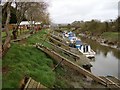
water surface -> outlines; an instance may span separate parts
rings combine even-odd
[[[119,79],[120,75],[119,77],[120,73],[119,69],[120,63],[120,51],[116,49],[101,45],[97,42],[90,39],[81,37],[82,42],[84,42],[90,44],[92,49],[96,52],[95,59],[91,60],[91,64],[94,66],[91,68],[92,72],[93,73],[98,76],[109,76],[107,75],[118,77]]]

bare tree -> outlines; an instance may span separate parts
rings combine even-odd
[[[31,3],[31,5],[29,9],[27,10],[26,10],[25,14],[26,18],[30,21],[36,21],[33,23],[38,22],[47,22],[47,21],[49,17],[49,13],[48,15],[47,10],[48,4],[44,2],[41,0],[41,2],[37,2]],[[34,25],[33,24],[33,26],[34,26]]]
[[[8,26],[10,19],[10,7],[12,3],[12,0],[10,1],[5,3],[2,9],[3,13],[1,14],[3,15],[7,14],[6,19],[5,26],[4,24],[5,28],[6,36],[5,40],[3,44],[3,46],[2,49],[3,47],[2,52],[3,50],[2,56],[3,56],[10,46],[10,42],[11,38],[10,33],[8,27]]]
[[[15,33],[14,32],[14,37],[17,37],[13,39],[16,39],[17,38],[18,28],[20,24],[24,17],[25,13],[25,12],[30,6],[30,2],[15,2],[16,7],[14,8],[16,8],[16,12],[17,22],[17,26],[16,26],[14,31]]]
[[[44,19],[43,17],[43,23],[47,24],[51,24],[50,23],[49,13],[45,13],[44,17],[43,15]]]

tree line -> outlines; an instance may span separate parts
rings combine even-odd
[[[76,31],[77,32],[81,33],[79,32],[85,33],[86,32],[90,34],[91,35],[100,35],[105,32],[120,32],[120,27],[119,29],[120,25],[119,27],[120,23],[120,17],[117,18],[117,19],[113,21],[114,20],[106,21],[102,22],[98,20],[84,21],[86,22],[82,21],[73,21],[75,22],[71,23],[71,27],[74,27]],[[69,23],[68,25],[68,29],[70,27]]]

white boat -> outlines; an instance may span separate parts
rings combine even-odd
[[[68,37],[69,36],[67,31],[64,31],[63,33],[64,37]]]
[[[80,48],[77,49],[87,57],[90,58],[94,58],[96,53],[91,49],[90,45],[84,44],[83,43],[80,47]]]

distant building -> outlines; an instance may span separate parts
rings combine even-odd
[[[23,21],[19,24],[22,25],[32,25],[30,24],[40,25],[41,23],[41,22],[29,21]]]
[[[41,25],[41,22],[29,21],[22,21],[20,24],[19,28],[22,29],[28,29],[28,28],[32,26],[30,25],[34,25],[32,24],[37,25]]]

